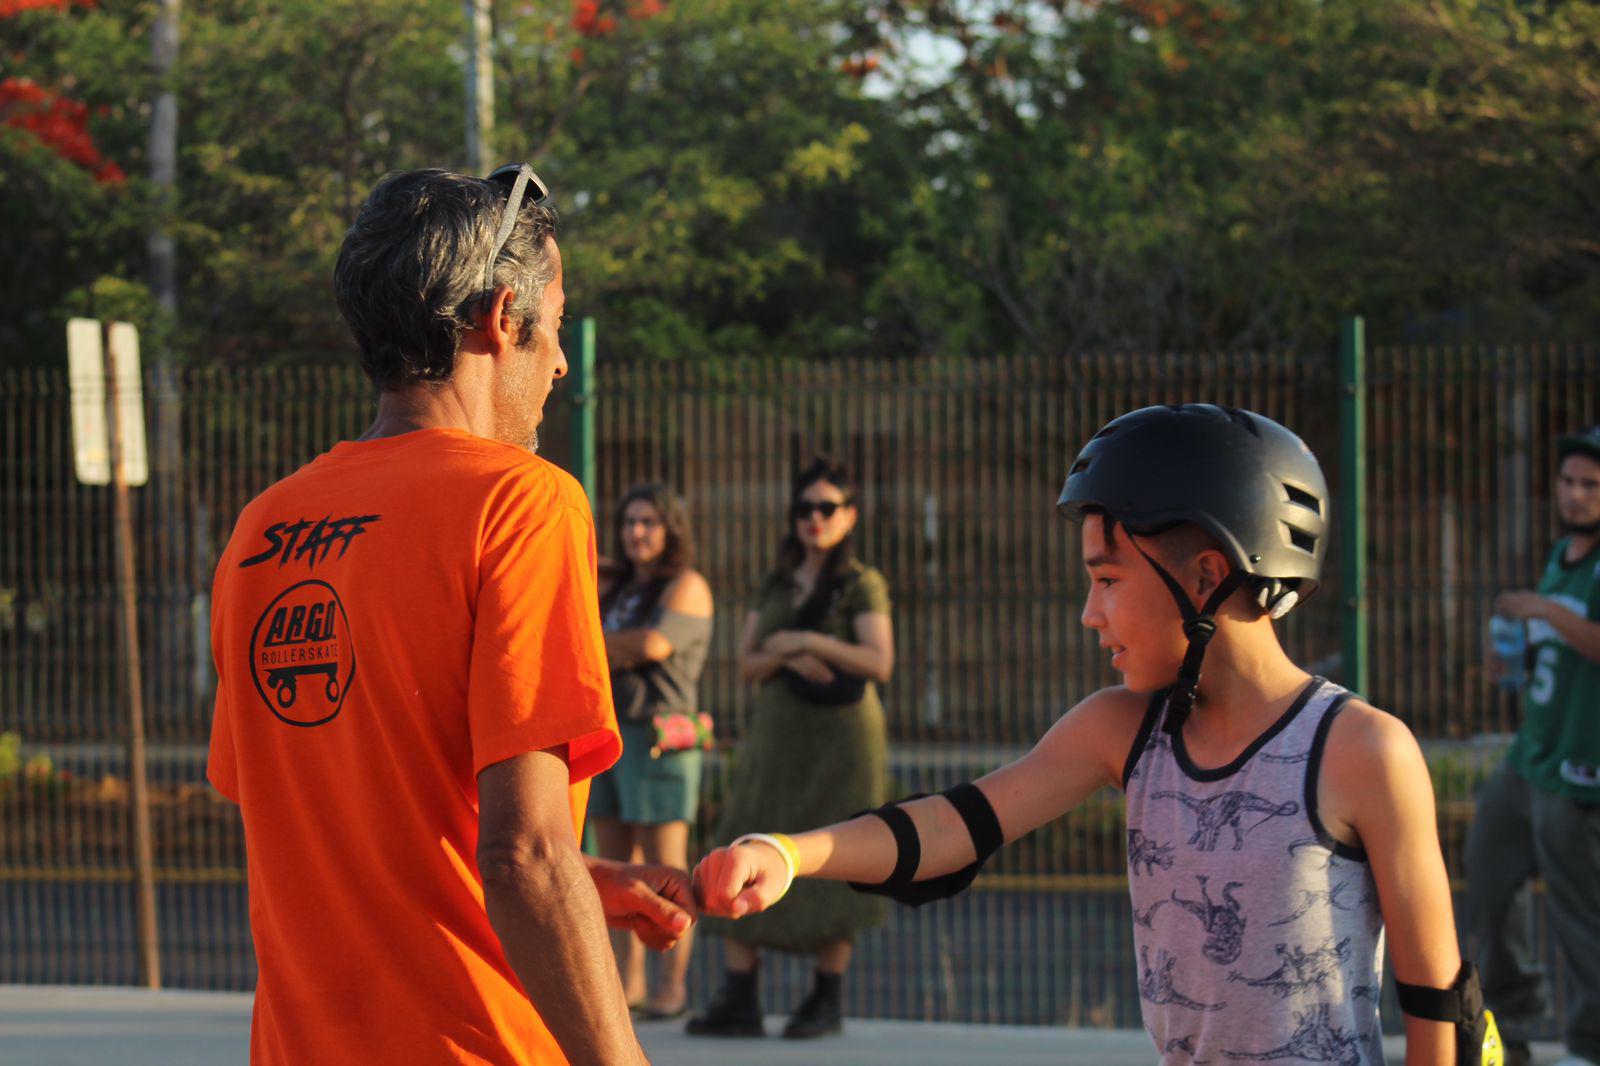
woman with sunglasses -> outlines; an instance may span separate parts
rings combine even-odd
[[[602,859],[687,867],[688,830],[696,815],[702,770],[702,753],[691,734],[683,747],[657,729],[669,718],[694,719],[699,711],[697,685],[708,653],[713,623],[713,600],[707,581],[694,568],[694,542],[684,501],[662,484],[643,484],[625,492],[617,508],[614,557],[601,576],[600,606],[615,708],[624,747],[616,765],[594,779],[588,808]],[[647,997],[643,944],[627,929],[612,929],[611,936],[629,1005],[641,1021],[681,1017],[688,1001],[685,980],[692,947],[692,932],[686,932],[665,955],[655,991]]]
[[[744,678],[756,686],[746,737],[738,753],[729,795],[717,831],[719,844],[760,828],[801,829],[878,805],[883,800],[886,754],[885,719],[875,686],[888,681],[894,663],[889,591],[882,575],[853,558],[853,534],[857,521],[856,486],[846,468],[819,457],[796,476],[777,568],[761,583],[744,624],[738,661]],[[764,948],[815,955],[815,984],[782,1032],[788,1038],[818,1037],[842,1031],[841,983],[857,935],[883,921],[881,900],[836,883],[807,880],[795,884],[784,906],[737,922],[717,921],[708,925],[726,937],[727,967],[723,987],[705,1012],[689,1020],[688,1031],[696,1035],[754,1036],[764,1033],[757,991],[759,951]]]

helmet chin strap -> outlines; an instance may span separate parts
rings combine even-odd
[[[1234,569],[1221,582],[1204,604],[1197,610],[1179,582],[1130,535],[1129,539],[1164,582],[1176,601],[1184,618],[1183,628],[1189,642],[1176,682],[1168,692],[1164,730],[1170,734],[1177,734],[1191,711],[1197,697],[1201,666],[1208,645],[1216,631],[1215,613],[1222,605],[1250,576],[1242,570]]]

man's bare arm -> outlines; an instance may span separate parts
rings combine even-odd
[[[1557,631],[1566,643],[1587,660],[1600,662],[1600,622],[1593,621],[1575,612],[1563,604],[1532,591],[1503,592],[1496,600],[1495,607],[1497,612],[1516,618],[1541,619]]]
[[[693,924],[695,910],[687,871],[659,864],[632,864],[584,855],[584,860],[598,892],[607,925],[634,932],[648,948],[658,951],[669,950]]]
[[[1560,604],[1552,602],[1543,617],[1579,655],[1590,661],[1600,661],[1600,622],[1591,621]]]
[[[527,753],[492,765],[479,773],[480,833],[477,857],[489,920],[530,1000],[572,1064],[645,1063],[634,1031],[606,932],[600,897],[574,835],[567,798],[568,768],[562,753],[543,751]]]

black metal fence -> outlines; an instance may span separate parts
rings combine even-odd
[[[817,449],[848,461],[863,480],[860,555],[886,573],[895,600],[897,674],[886,690],[896,787],[927,788],[982,772],[1016,755],[1076,700],[1113,678],[1077,617],[1085,587],[1074,536],[1052,507],[1077,445],[1113,415],[1147,403],[1203,399],[1254,408],[1295,427],[1322,459],[1337,493],[1341,486],[1338,368],[1332,355],[1220,354],[928,362],[601,364],[597,380],[597,522],[605,551],[618,495],[634,482],[663,479],[686,494],[719,609],[703,691],[725,740],[741,735],[747,698],[734,666],[734,643],[750,594],[776,549],[792,469]],[[65,373],[0,371],[0,735],[0,904],[0,981],[131,982],[134,970],[124,713],[119,695],[110,491],[74,481]],[[1600,351],[1533,348],[1372,352],[1368,366],[1372,699],[1406,719],[1424,740],[1435,775],[1447,853],[1455,875],[1473,793],[1517,720],[1515,699],[1486,680],[1481,639],[1494,592],[1530,584],[1551,537],[1549,487],[1554,433],[1595,420]],[[169,985],[246,989],[255,980],[243,894],[243,849],[236,812],[203,784],[213,679],[207,637],[211,572],[234,517],[251,495],[371,420],[373,397],[358,372],[320,368],[182,374],[170,383],[146,379],[152,480],[135,493],[142,655],[164,970]],[[858,1013],[957,1020],[1137,1024],[1123,886],[1123,822],[1116,798],[1106,794],[1002,854],[967,900],[895,918],[862,942],[851,1006]],[[1298,660],[1339,680],[1342,671],[1337,543],[1325,592],[1289,617],[1285,641]],[[567,412],[557,391],[543,434],[550,457],[564,461]],[[725,760],[712,760],[700,834],[719,810]],[[694,981],[702,990],[716,962],[702,950]],[[776,989],[803,979],[797,965],[787,967]]]

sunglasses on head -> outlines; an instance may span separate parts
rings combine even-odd
[[[797,520],[805,519],[813,514],[818,514],[824,519],[830,519],[838,510],[847,505],[834,501],[806,501],[802,500],[794,504],[792,508],[792,515]]]
[[[487,176],[486,181],[507,187],[509,191],[507,204],[499,225],[494,242],[487,259],[480,287],[485,295],[493,293],[492,280],[494,264],[515,227],[519,211],[524,201],[536,206],[545,202],[549,196],[547,188],[528,163],[513,163],[498,167]]]

